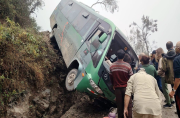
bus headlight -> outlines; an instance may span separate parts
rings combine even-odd
[[[103,94],[102,90],[98,87],[92,79],[88,80],[90,81],[90,85],[94,88],[97,93],[102,94]]]

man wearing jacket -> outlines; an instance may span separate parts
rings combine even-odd
[[[152,61],[150,62],[151,63],[149,64],[154,66],[157,71],[158,69],[158,62],[156,62],[155,55],[156,55],[156,51],[155,49],[152,53]],[[157,76],[155,76],[156,81],[157,79],[158,86],[161,92],[163,93],[162,87],[161,78],[158,74]]]
[[[165,83],[170,84],[173,86],[174,82],[174,74],[173,65],[173,61],[176,56],[176,53],[174,49],[173,48],[173,43],[170,41],[166,43],[166,47],[168,51],[167,54],[164,54],[162,60],[162,71],[166,72],[165,73]],[[171,102],[171,105],[167,104],[162,107],[166,108],[170,108],[172,104],[176,103],[174,102],[175,101]]]
[[[179,87],[180,83],[180,40],[176,45],[175,49],[177,54],[177,55],[174,60],[173,64],[174,74],[175,79],[174,86],[172,90],[169,95],[171,96],[169,97],[173,97],[175,94],[176,106],[177,111],[179,118],[180,118],[180,85]]]
[[[150,61],[150,65],[153,65],[156,69],[157,71],[157,63],[155,59],[156,51],[155,49],[152,53],[152,60]]]
[[[123,115],[124,109],[124,98],[127,85],[127,81],[128,81],[131,75],[133,75],[133,72],[131,68],[130,64],[127,63],[123,61],[125,54],[125,53],[122,49],[117,52],[117,54],[118,60],[111,65],[110,70],[110,76],[112,84],[115,89],[116,101],[117,104],[118,118],[124,118],[124,113]],[[129,111],[128,118],[132,118],[132,102],[131,100],[128,108]]]

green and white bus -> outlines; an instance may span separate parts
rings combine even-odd
[[[130,55],[132,61],[131,65],[135,65],[138,64],[138,59],[136,54],[132,48],[129,44],[126,39],[127,39],[121,31],[117,28],[115,24],[106,18],[97,13],[91,8],[75,0],[62,0],[55,9],[52,14],[50,18],[50,25],[52,30],[51,35],[51,39],[54,38],[60,50],[67,67],[70,70],[66,78],[65,83],[66,87],[68,91],[77,90],[81,92],[84,92],[92,96],[97,97],[101,97],[109,100],[115,104],[115,96],[112,84],[110,80],[109,73],[109,69],[110,65],[106,61],[107,57],[112,63],[117,60],[116,54],[119,49],[123,49],[126,53]]]

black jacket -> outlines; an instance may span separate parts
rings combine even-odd
[[[173,64],[174,74],[175,79],[176,78],[180,78],[180,54],[178,54],[174,60]],[[180,86],[179,86],[176,92],[176,96],[177,94],[180,98]]]
[[[169,59],[169,60],[173,60],[176,56],[176,53],[174,49],[170,49],[167,53],[166,55],[165,53],[163,57]]]

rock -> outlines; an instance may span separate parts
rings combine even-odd
[[[49,106],[50,102],[47,100],[43,99],[39,99],[39,97],[35,97],[33,100],[37,105],[38,110],[43,113],[44,112],[49,108]]]
[[[42,101],[37,102],[37,107],[39,111],[43,113],[49,108],[49,103],[50,105],[49,101],[48,101],[44,99],[40,100]]]
[[[86,101],[90,101],[90,100],[89,96],[86,95],[81,98],[80,99],[81,102]]]
[[[56,106],[52,106],[50,109],[49,113],[52,114],[53,114],[56,109]]]
[[[36,97],[32,100],[36,103],[40,102],[39,101],[39,97]]]
[[[41,98],[48,100],[49,100],[51,90],[49,89],[47,89],[41,93]]]

